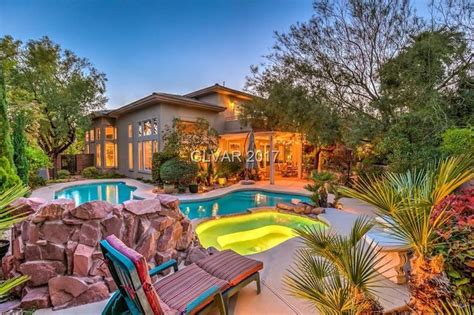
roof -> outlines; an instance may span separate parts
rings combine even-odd
[[[249,100],[255,97],[255,96],[245,92],[233,89],[220,85],[216,83],[216,84],[196,91],[186,94],[183,96],[193,98],[202,96],[214,93],[219,93],[227,95],[233,95],[249,99]]]
[[[162,103],[199,108],[212,111],[219,112],[225,111],[225,107],[201,101],[191,98],[179,95],[164,93],[157,93],[155,92],[145,97],[114,110],[109,111],[107,114],[109,116],[118,116],[133,110],[135,110],[149,106],[158,103]]]

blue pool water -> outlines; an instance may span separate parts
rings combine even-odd
[[[69,187],[55,193],[55,199],[64,198],[73,199],[77,205],[90,201],[97,200],[101,200],[116,204],[122,203],[124,201],[133,199],[133,195],[132,193],[136,188],[125,184],[124,182],[104,182],[102,183],[98,183],[78,185]]]
[[[285,194],[253,190],[243,191],[233,192],[221,197],[205,201],[182,201],[180,207],[182,212],[191,219],[212,217],[218,215],[223,215],[239,213],[244,213],[248,208],[268,206],[274,206],[280,202],[291,202],[292,199],[297,199],[306,202],[310,202],[309,197],[299,195]]]

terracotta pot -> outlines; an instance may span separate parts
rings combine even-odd
[[[166,194],[170,194],[174,193],[175,189],[175,185],[173,184],[165,184],[163,185],[164,191]]]

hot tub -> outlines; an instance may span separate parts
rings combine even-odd
[[[196,229],[196,232],[202,245],[206,248],[213,246],[219,250],[231,249],[242,255],[248,255],[262,252],[274,247],[291,238],[295,237],[294,229],[306,226],[315,226],[318,228],[326,228],[326,225],[320,221],[297,215],[288,214],[275,211],[262,211],[256,213],[233,216],[210,220],[199,224]]]

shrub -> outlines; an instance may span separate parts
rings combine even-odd
[[[173,158],[163,163],[160,169],[160,176],[161,180],[167,183],[183,185],[187,185],[196,179],[198,171],[198,167],[197,164],[177,158]]]
[[[177,153],[165,150],[165,151],[160,152],[153,154],[152,167],[152,180],[154,183],[158,183],[161,181],[160,174],[160,169],[163,164],[167,161],[178,156]]]
[[[457,155],[468,154],[474,152],[474,128],[453,128],[445,131],[442,136],[442,143],[440,147],[442,153],[447,156],[452,155]]]
[[[228,178],[232,177],[237,176],[243,171],[244,167],[244,163],[236,160],[234,161],[229,161],[225,160],[225,161],[220,162],[217,167],[217,172],[220,176]]]
[[[89,167],[87,167],[83,169],[82,174],[83,177],[88,178],[99,178],[101,175],[101,171],[95,167],[93,166]]]
[[[14,130],[12,139],[14,148],[14,155],[13,157],[17,172],[18,175],[24,184],[28,186],[29,166],[29,162],[26,153],[27,144],[27,140],[25,134],[26,122],[26,118],[24,113],[20,113],[15,116]]]
[[[437,229],[436,232],[442,239],[434,250],[435,256],[439,254],[443,256],[445,270],[451,283],[456,296],[462,299],[471,300],[474,296],[474,290],[472,272],[474,265],[474,189],[469,189],[464,191],[459,195],[450,195],[437,205],[432,214],[432,220],[434,220],[444,211],[449,217],[448,221]]]
[[[17,175],[15,171],[14,166],[10,164],[10,162],[5,156],[1,156],[0,159],[0,193],[12,187],[21,183],[20,179]]]
[[[68,170],[62,169],[58,171],[57,176],[58,179],[65,179],[69,178],[71,174],[70,173]]]
[[[34,174],[30,173],[29,180],[29,187],[32,189],[46,185],[46,180],[42,177],[36,174]]]

